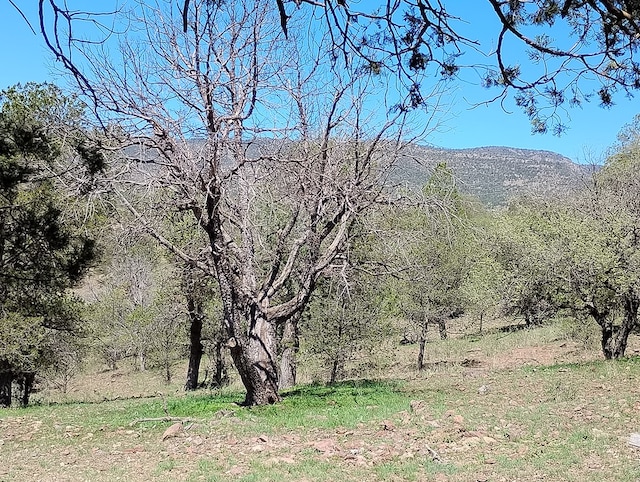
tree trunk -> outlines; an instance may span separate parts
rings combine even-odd
[[[138,370],[142,372],[146,371],[146,354],[144,350],[145,349],[140,349],[137,356],[138,362]]]
[[[244,386],[247,391],[244,406],[250,406],[273,404],[281,400],[278,390],[278,377],[276,332],[274,324],[269,322],[254,307],[250,314],[250,329],[247,337],[238,335],[231,341],[231,354]]]
[[[422,336],[420,336],[419,343],[419,349],[418,358],[417,362],[418,370],[422,370],[424,366],[424,355],[426,343],[426,339]]]
[[[223,352],[225,345],[222,339],[219,336],[215,344],[214,348],[215,368],[212,383],[212,385],[218,388],[225,386],[229,383],[229,381]]]
[[[30,397],[33,387],[35,379],[35,373],[24,373],[19,379],[18,385],[19,387],[19,402],[21,407],[25,407],[28,405]]]
[[[607,322],[602,325],[602,332],[601,343],[603,354],[606,360],[609,360],[613,358],[613,350],[614,328],[612,322]]]
[[[439,333],[442,341],[447,339],[447,337],[446,319],[442,318],[438,319]]]
[[[343,371],[344,365],[342,347],[342,340],[343,330],[344,326],[341,318],[338,327],[337,339],[335,343],[337,348],[333,356],[332,367],[330,375],[330,384],[335,384]]]
[[[12,403],[12,392],[13,374],[9,371],[0,371],[0,407],[10,407]]]
[[[281,343],[282,350],[280,362],[280,371],[279,388],[280,390],[293,387],[296,383],[296,356],[299,349],[299,342],[298,321],[299,317],[297,315],[285,321]]]
[[[633,294],[627,294],[624,298],[624,316],[620,326],[613,326],[612,321],[604,321],[601,323],[602,331],[602,348],[605,359],[617,359],[623,357],[625,353],[629,336],[632,331],[637,325],[637,317],[640,301]]]
[[[428,330],[428,322],[429,322],[427,317],[425,317],[423,323],[419,337],[419,350],[417,364],[418,370],[422,370],[424,366],[424,356]]]
[[[216,240],[223,237],[216,233],[216,226],[220,225],[217,221],[210,223],[210,236],[223,310],[223,321],[225,330],[229,338],[228,345],[230,349],[230,353],[246,391],[244,406],[264,405],[276,403],[281,400],[278,390],[277,339],[275,323],[269,322],[255,305],[239,306],[237,293],[216,253]],[[208,203],[214,202],[214,198],[209,198]]]
[[[342,369],[340,360],[336,357],[333,361],[330,376],[329,384],[335,384],[337,381],[340,373]]]
[[[188,310],[190,321],[190,352],[188,368],[185,387],[186,391],[196,390],[198,386],[199,371],[203,352],[203,348],[201,339],[204,315],[203,315],[201,306],[189,295],[187,301]]]

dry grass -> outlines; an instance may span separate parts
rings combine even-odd
[[[242,409],[233,403],[242,399],[241,392],[232,388],[221,394],[206,393],[184,395],[179,383],[166,387],[160,375],[133,371],[101,372],[97,367],[77,379],[63,404],[37,406],[23,410],[0,410],[0,481],[45,480],[57,481],[166,480],[255,481],[310,480],[559,481],[640,481],[640,453],[625,442],[630,433],[640,431],[640,359],[633,357],[617,362],[603,362],[596,347],[570,337],[562,324],[528,330],[503,332],[491,327],[484,337],[457,336],[447,341],[432,340],[428,346],[429,368],[418,373],[414,367],[416,346],[400,347],[386,377],[397,382],[344,383],[335,387],[311,386],[289,393],[281,405],[258,409]],[[163,416],[165,402],[170,414],[190,419],[176,437],[161,439],[170,422],[134,422],[141,418]],[[637,336],[632,337],[629,354],[637,353],[640,346]],[[112,400],[126,395],[144,398]],[[71,397],[86,403],[70,403]]]

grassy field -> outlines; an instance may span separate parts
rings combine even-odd
[[[164,386],[158,373],[89,371],[74,381],[68,395],[41,392],[38,405],[25,409],[0,410],[0,481],[111,481],[115,480],[258,481],[405,481],[640,481],[640,451],[626,444],[630,432],[640,432],[640,345],[637,335],[632,338],[627,360],[603,362],[596,346],[567,339],[564,327],[552,325],[530,330],[507,332],[495,331],[483,337],[461,337],[428,344],[428,368],[420,372],[413,369],[416,346],[401,347],[391,368],[371,379],[346,381],[336,385],[304,384],[285,393],[284,401],[276,406],[248,409],[236,405],[244,396],[237,385],[216,393],[183,394],[178,385]],[[182,421],[177,433],[162,437],[175,421],[150,420],[168,415]]]

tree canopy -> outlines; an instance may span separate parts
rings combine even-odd
[[[54,86],[29,84],[0,92],[0,340],[0,405],[11,405],[11,386],[14,379],[23,380],[22,402],[26,403],[34,374],[42,364],[52,362],[52,331],[75,331],[78,318],[73,302],[68,297],[67,289],[79,280],[95,255],[94,244],[80,229],[64,206],[66,202],[62,191],[56,182],[62,166],[67,174],[73,171],[74,159],[89,158],[96,161],[100,156],[85,149],[86,143],[79,135],[77,120],[82,106],[63,96]]]
[[[269,4],[285,35],[289,32],[292,22],[305,20],[321,27],[331,35],[335,64],[358,64],[360,68],[378,73],[386,70],[395,75],[414,108],[426,104],[434,81],[459,78],[491,88],[489,99],[500,100],[513,93],[517,103],[530,118],[533,131],[561,133],[564,128],[564,109],[595,99],[604,106],[612,106],[617,95],[632,95],[640,86],[640,65],[637,60],[636,52],[640,38],[640,3],[627,0],[533,0],[490,0],[470,7],[454,1],[402,0],[379,2],[355,2],[347,0],[270,0]],[[90,89],[91,83],[82,66],[79,53],[87,39],[73,33],[88,21],[101,26],[98,30],[105,39],[114,28],[109,12],[85,11],[69,8],[65,3],[55,0],[39,0],[39,27],[49,48],[84,87]],[[180,21],[184,31],[190,28],[189,15],[193,14],[197,2],[182,0],[169,13]],[[489,9],[494,19],[488,38],[482,38],[478,32],[486,29],[477,18],[478,9]]]

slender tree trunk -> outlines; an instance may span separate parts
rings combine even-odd
[[[417,362],[418,370],[422,370],[424,366],[424,357],[425,349],[427,338],[428,322],[428,318],[425,317],[419,338],[419,349],[418,358]]]
[[[254,309],[250,315],[250,328],[248,336],[236,336],[231,345],[231,354],[244,386],[247,392],[244,405],[249,406],[272,404],[281,400],[278,390],[278,375],[276,332],[274,324],[269,322]]]
[[[224,341],[219,337],[217,338],[214,348],[215,352],[214,356],[215,358],[215,372],[213,376],[213,384],[218,388],[226,386],[229,382],[223,351],[225,347]]]
[[[138,360],[138,367],[139,371],[143,372],[146,371],[146,354],[144,350],[145,349],[140,349],[137,356]]]
[[[198,386],[199,370],[203,353],[202,338],[203,319],[204,319],[201,306],[190,296],[187,296],[187,303],[190,322],[190,353],[185,388],[186,391],[196,390]]]
[[[342,349],[343,344],[342,343],[343,330],[344,326],[341,318],[338,326],[338,330],[336,344],[337,349],[335,351],[332,363],[332,367],[330,375],[330,379],[329,383],[332,384],[336,383],[339,377],[341,376],[344,366],[343,354]]]
[[[447,339],[447,337],[446,318],[441,318],[439,320],[438,318],[439,333],[442,341]]]
[[[426,340],[422,335],[419,340],[419,349],[417,365],[418,366],[418,370],[422,370],[424,366],[424,357],[426,342]]]
[[[19,396],[20,407],[25,407],[28,405],[30,397],[33,387],[35,379],[35,373],[27,373],[23,374],[19,382],[20,391]]]
[[[298,324],[299,316],[298,315],[286,320],[284,325],[281,343],[282,350],[281,351],[279,388],[280,390],[292,387],[296,384],[296,356],[299,349],[299,339]]]
[[[339,359],[337,357],[333,360],[329,383],[331,384],[335,384],[338,380],[339,374],[341,371],[341,364]]]
[[[0,407],[10,407],[12,403],[12,392],[13,374],[8,370],[6,371],[0,371]]]

